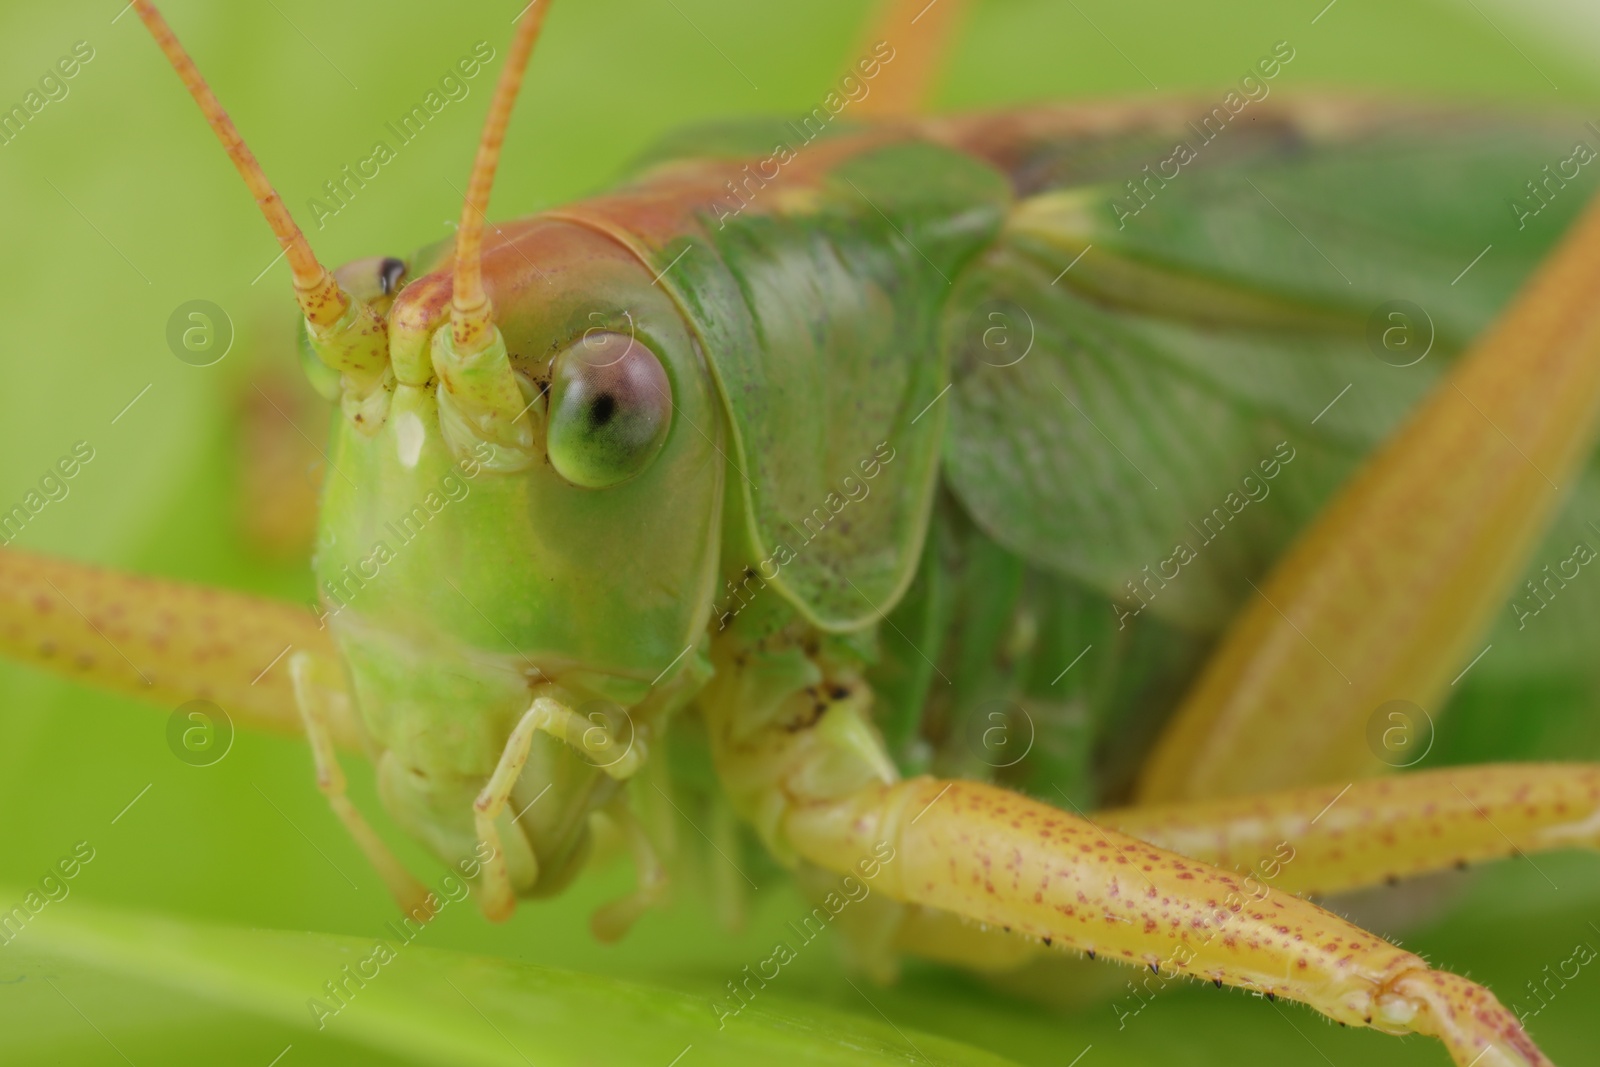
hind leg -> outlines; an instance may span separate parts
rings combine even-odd
[[[1302,899],[1077,818],[1009,791],[980,783],[921,778],[867,787],[845,797],[795,804],[782,822],[789,842],[805,859],[831,870],[872,877],[874,888],[897,900],[929,907],[1036,939],[1042,944],[1145,966],[1159,974],[1182,974],[1298,1001],[1341,1023],[1397,1035],[1423,1033],[1443,1041],[1459,1067],[1553,1067],[1516,1020],[1487,990],[1460,976],[1432,969],[1425,961]]]
[[[1115,810],[1091,814],[1091,822],[1239,875],[1253,895],[1269,887],[1281,893],[1316,896],[1344,892],[1487,860],[1569,848],[1600,849],[1600,767],[1589,763],[1467,767],[1235,799]],[[895,942],[905,951],[982,971],[1010,971],[1041,955],[1038,943],[963,922],[949,913],[910,908]]]
[[[1092,822],[1223,868],[1248,871],[1286,893],[1332,894],[1492,859],[1567,848],[1600,849],[1600,766],[1589,764],[1508,764],[1448,769],[1224,800],[1133,808],[1092,814]]]
[[[774,654],[773,641],[753,650],[732,633],[712,649],[719,671],[701,700],[716,765],[728,795],[778,856],[856,878],[893,901],[928,908],[1028,939],[1053,951],[1070,950],[1300,1001],[1337,1022],[1396,1034],[1423,1033],[1442,1040],[1460,1067],[1550,1067],[1516,1019],[1486,990],[1460,977],[1432,969],[1424,960],[1291,893],[1165,849],[991,784],[924,777],[901,781],[871,726],[872,690],[846,671],[823,672],[832,700],[818,718],[813,687],[781,699],[758,727],[747,714],[754,689],[733,677],[742,668],[762,677],[751,657]],[[924,931],[943,957],[978,962],[999,952],[963,942],[956,927],[933,916]]]

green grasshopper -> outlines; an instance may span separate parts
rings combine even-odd
[[[797,123],[728,125],[670,140],[617,190],[491,228],[488,198],[512,103],[549,3],[525,11],[496,89],[455,239],[414,254],[325,270],[159,12],[133,3],[229,152],[287,253],[304,322],[303,365],[337,408],[315,556],[321,612],[4,552],[6,652],[159,703],[212,699],[248,725],[304,732],[322,791],[407,913],[423,922],[438,906],[347,799],[337,749],[372,752],[386,810],[448,865],[469,875],[488,919],[571,883],[603,822],[631,845],[638,889],[595,913],[594,933],[614,939],[663,894],[671,861],[647,821],[685,748],[708,757],[724,800],[804,883],[827,873],[870,879],[880,898],[855,934],[861,962],[886,975],[903,952],[990,970],[1053,952],[1104,958],[1302,1002],[1341,1024],[1438,1037],[1461,1067],[1550,1063],[1494,996],[1304,899],[1529,850],[1594,846],[1600,838],[1600,769],[1587,764],[1501,765],[1378,777],[1411,708],[1437,707],[1508,598],[1587,458],[1600,409],[1600,213],[1579,216],[1558,248],[1529,237],[1480,273],[1420,281],[1458,258],[1465,219],[1549,140],[1536,122],[1328,100],[1270,103],[1253,93],[1294,57],[1284,43],[1210,110],[1160,101],[927,119],[911,116],[956,5],[895,4],[839,91]],[[1412,409],[1322,409],[1355,463],[1290,422],[1273,366],[1306,358],[1371,376],[1417,332],[1395,292],[1426,298],[1429,368],[1450,364]],[[1501,225],[1574,214],[1573,173],[1535,171]],[[1550,606],[1586,561],[1578,551],[1529,581],[1521,621]],[[1314,244],[1283,207],[1287,187],[1313,191],[1325,217]],[[836,115],[870,81],[850,123]]]

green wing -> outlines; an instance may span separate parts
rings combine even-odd
[[[1135,216],[1127,213],[1132,198],[1109,178],[1069,187],[1045,187],[1018,208],[1005,236],[963,280],[946,322],[955,376],[944,470],[954,490],[986,532],[1023,557],[1183,627],[1210,632],[1225,623],[1257,577],[1353,468],[1435,382],[1465,341],[1493,317],[1585,200],[1592,176],[1585,171],[1522,229],[1507,202],[1545,163],[1572,155],[1572,132],[1524,123],[1394,123],[1343,141],[1284,137],[1235,161],[1205,159],[1153,191]],[[1409,323],[1411,349],[1384,350],[1383,329]],[[1425,314],[1388,319],[1390,301],[1409,301]],[[1426,359],[1405,363],[1432,336]]]
[[[1525,186],[1600,143],[1582,124],[1452,119],[1391,121],[1342,138],[1253,131],[1231,159],[1221,138],[1129,216],[1127,180],[1172,151],[1146,138],[1136,153],[1090,144],[1080,162],[1069,144],[1042,145],[1013,168],[1033,183],[1000,240],[960,282],[945,323],[954,380],[944,466],[948,486],[978,527],[1001,546],[1097,602],[1115,634],[1156,623],[1208,645],[1280,553],[1529,275],[1592,193],[1596,166],[1534,198]],[[1495,647],[1464,683],[1439,755],[1452,761],[1592,751],[1599,739],[1589,710],[1600,684],[1591,652],[1600,634],[1600,578],[1583,573],[1551,597],[1522,596],[1536,619],[1509,604],[1488,639]],[[1600,479],[1591,468],[1532,560],[1529,577],[1572,556],[1575,543],[1599,549]],[[1059,670],[1089,639],[1059,651]],[[1391,301],[1410,301],[1393,320]]]

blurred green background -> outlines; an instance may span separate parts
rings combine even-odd
[[[6,389],[0,391],[0,501],[8,507],[79,440],[95,448],[95,460],[25,529],[18,547],[309,602],[305,566],[267,562],[241,542],[234,513],[239,397],[254,364],[290,365],[288,272],[236,175],[139,23],[117,0],[67,0],[0,11],[0,107],[9,108],[81,40],[95,56],[0,154]],[[252,927],[372,936],[392,914],[391,904],[316,792],[302,745],[241,733],[226,759],[206,769],[184,765],[166,747],[166,712],[94,693],[20,667],[0,666],[0,886],[28,887],[82,839],[98,850],[55,913],[90,905]],[[1180,90],[1222,90],[1280,39],[1298,50],[1275,92],[1342,86],[1598,110],[1600,78],[1581,57],[1600,32],[1569,12],[1415,0],[1308,0],[1201,5],[1171,0],[976,0],[938,96],[942,106],[966,107]],[[552,13],[511,130],[492,215],[514,217],[599,189],[665,130],[700,119],[809,110],[857,48],[868,6],[849,0],[780,5],[716,0],[565,0]],[[503,53],[520,0],[435,4],[285,0],[248,4],[171,0],[164,9],[303,225],[312,223],[304,204],[482,39]],[[1438,1046],[1333,1029],[1305,1010],[1199,988],[1171,989],[1123,1029],[1106,1000],[1066,1013],[1017,1001],[967,976],[915,965],[896,988],[850,985],[831,951],[809,951],[766,996],[802,1016],[812,1003],[983,1047],[1027,1065],[1104,1064],[1322,1063],[1443,1064]],[[124,980],[98,980],[63,963],[56,978],[72,1004],[0,951],[0,1062],[262,1063],[293,1042],[283,1064],[391,1062],[345,1041]],[[805,911],[797,892],[766,872],[745,933],[724,933],[704,900],[686,892],[612,948],[588,938],[587,912],[630,882],[626,864],[590,876],[560,900],[522,908],[510,924],[491,927],[465,908],[448,910],[426,931],[424,944],[713,993],[745,964],[765,957],[780,926]],[[1600,947],[1600,861],[1572,854],[1504,865],[1477,879],[1407,946],[1492,985],[1508,1003],[1583,940]],[[311,239],[325,261],[409,251],[448,234],[498,60],[465,102],[453,103]],[[1600,972],[1585,970],[1538,1016],[1533,1032],[1565,1067],[1600,1062],[1593,1033]],[[206,369],[179,362],[164,341],[169,314],[193,298],[226,308],[239,334],[230,356]],[[381,817],[366,766],[348,763],[356,800],[429,882],[438,868]]]

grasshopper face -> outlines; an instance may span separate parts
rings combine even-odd
[[[405,268],[414,279],[390,297],[376,281],[395,264],[366,260],[347,269],[355,299],[365,298],[389,323],[391,373],[373,394],[336,417],[313,563],[327,623],[341,647],[363,718],[380,755],[380,785],[390,811],[452,864],[474,850],[471,799],[494,768],[510,732],[539,687],[598,725],[603,717],[621,745],[643,744],[663,699],[655,684],[671,664],[682,677],[689,647],[705,629],[715,575],[723,472],[721,415],[706,367],[674,304],[632,254],[607,238],[566,222],[533,220],[508,228],[484,251],[485,282],[523,399],[523,411],[461,417],[430,354],[434,332],[450,330],[450,249],[425,251]],[[587,816],[614,788],[593,762],[551,737],[540,735],[510,804],[522,834],[507,834],[507,857],[520,892],[552,892],[572,873],[587,841]],[[527,839],[540,875],[519,880],[515,842]]]

